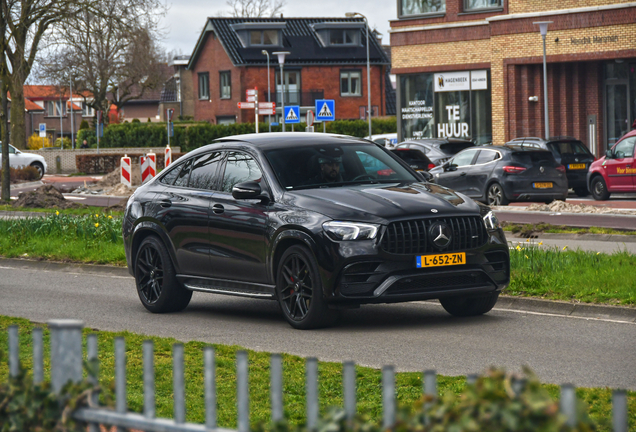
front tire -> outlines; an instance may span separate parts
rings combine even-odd
[[[276,290],[279,303],[285,317],[291,326],[297,329],[313,329],[332,325],[335,320],[335,312],[329,309],[323,294],[323,288],[316,261],[310,251],[305,246],[295,245],[286,250],[283,254],[278,265],[276,282]]]
[[[140,299],[145,308],[153,313],[177,312],[186,308],[192,298],[192,291],[185,289],[176,278],[176,273],[168,252],[160,239],[154,236],[149,236],[141,243],[135,259],[135,276],[137,291]]]
[[[38,172],[38,176],[37,180],[43,179],[42,178],[44,174],[44,168],[42,164],[37,162],[35,162],[30,165],[30,166],[35,168]]]
[[[503,188],[499,183],[494,183],[489,186],[487,193],[487,201],[488,205],[493,206],[503,206],[509,204],[509,200],[505,196]]]
[[[611,193],[607,190],[607,186],[603,178],[598,176],[592,180],[591,185],[591,191],[594,199],[603,201],[609,199]]]
[[[467,297],[460,296],[439,298],[439,301],[447,312],[454,316],[463,317],[481,315],[490,311],[495,305],[498,299],[499,292],[495,292],[483,295]]]

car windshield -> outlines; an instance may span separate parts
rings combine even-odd
[[[290,148],[282,148],[265,151],[265,154],[277,177],[282,187],[289,190],[306,189],[325,187],[335,187],[367,183],[408,183],[420,181],[405,168],[386,151],[376,145],[368,144],[328,144]]]
[[[527,150],[529,151],[525,151],[513,152],[511,156],[512,161],[521,164],[529,166],[533,165],[535,163],[546,163],[555,162],[553,155],[548,151]]]
[[[586,155],[590,154],[589,150],[584,146],[582,142],[578,141],[568,141],[566,142],[557,142],[548,144],[551,150],[554,150],[560,154],[573,154]]]

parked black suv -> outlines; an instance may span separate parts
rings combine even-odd
[[[595,157],[585,145],[579,140],[573,137],[561,136],[552,137],[547,140],[536,137],[527,137],[515,138],[507,144],[513,145],[543,149],[551,151],[556,161],[565,167],[568,181],[568,186],[573,189],[576,194],[581,197],[586,197],[589,193],[587,185],[587,174],[591,164],[595,161]]]
[[[295,328],[313,328],[331,324],[336,309],[355,307],[365,303],[387,303],[438,298],[446,310],[456,316],[484,314],[495,305],[500,291],[509,284],[509,255],[506,239],[491,209],[441,186],[428,183],[399,158],[375,143],[344,136],[304,133],[271,133],[267,134],[225,137],[182,157],[153,180],[139,188],[128,201],[122,230],[129,270],[136,280],[137,290],[144,307],[153,312],[179,311],[188,305],[193,291],[199,291],[278,300],[288,322]]]

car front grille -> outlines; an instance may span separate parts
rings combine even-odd
[[[487,242],[487,232],[480,216],[468,216],[466,217],[453,217],[421,219],[390,223],[383,235],[381,242],[382,249],[387,253],[403,255],[412,255],[439,252],[452,252],[478,248]],[[438,248],[430,241],[428,233],[431,225],[436,222],[444,222],[452,229],[452,236],[450,245],[443,249]]]

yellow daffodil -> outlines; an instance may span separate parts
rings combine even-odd
[[[521,249],[519,245],[518,246],[517,244],[516,249],[520,251]]]
[[[59,211],[56,211],[56,215],[60,216],[58,215],[60,214]]]
[[[565,251],[566,250],[568,246],[567,245],[563,247],[563,251]]]
[[[539,246],[543,245],[543,242],[539,242],[538,244]]]
[[[99,215],[97,214],[95,214],[95,217],[99,217]]]
[[[598,255],[602,252],[597,252],[596,256],[597,255]]]
[[[526,259],[530,259],[529,258],[526,254],[525,257]]]
[[[530,239],[526,239],[526,242],[530,242]]]
[[[99,227],[99,223],[95,223],[95,226],[96,228]]]
[[[110,215],[107,217],[110,219],[112,219],[112,216]]]

